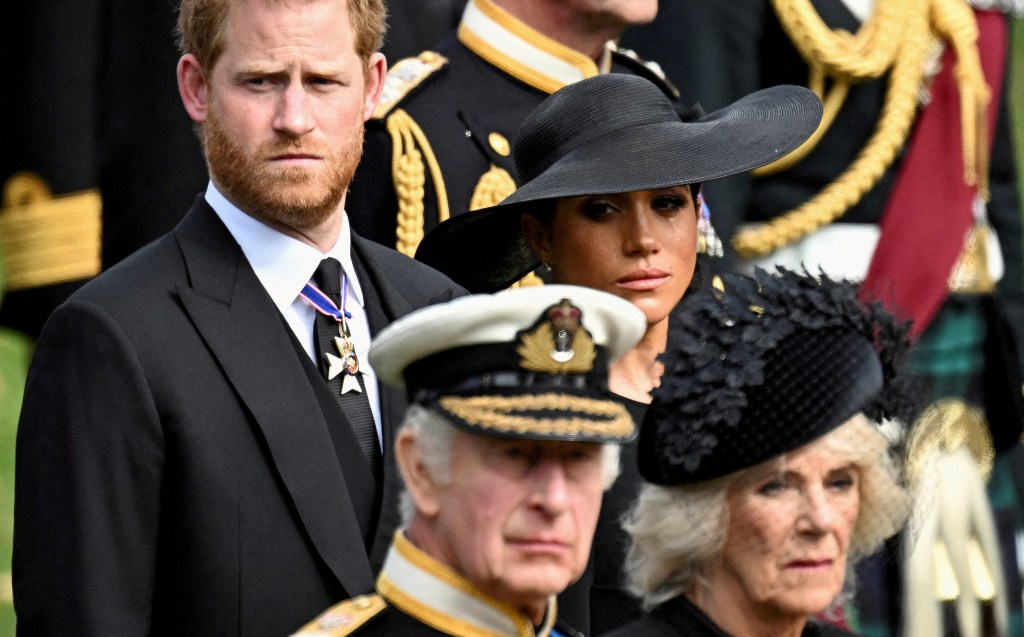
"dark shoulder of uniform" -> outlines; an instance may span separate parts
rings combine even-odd
[[[656,62],[644,60],[632,50],[623,48],[615,48],[612,53],[613,64],[621,65],[633,73],[651,81],[670,97],[677,101],[680,97],[680,93],[673,83],[669,80],[661,68]]]
[[[429,266],[395,250],[359,236],[353,233],[352,240],[354,249],[359,251],[361,257],[367,258],[375,273],[385,277],[390,287],[399,291],[410,302],[419,307],[429,304],[446,301],[467,294],[466,290],[444,274]]]
[[[357,597],[338,603],[301,628],[295,635],[300,635],[308,637],[342,637],[354,634],[365,625],[387,608],[387,604],[380,595],[372,594]]]

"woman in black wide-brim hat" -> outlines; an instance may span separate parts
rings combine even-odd
[[[698,199],[701,183],[764,165],[791,151],[813,133],[821,117],[821,102],[809,90],[785,85],[761,91],[703,118],[697,110],[684,122],[658,87],[639,77],[612,73],[577,82],[548,97],[523,123],[513,143],[513,156],[521,184],[518,190],[497,206],[452,217],[426,235],[415,257],[443,271],[472,292],[493,292],[509,286],[544,263],[551,281],[601,289],[631,301],[645,313],[649,327],[640,345],[616,363],[611,370],[610,389],[621,397],[639,423],[662,371],[656,357],[665,347],[669,314],[699,277],[694,275],[699,243],[709,254],[722,250]],[[594,545],[594,583],[590,598],[592,632],[609,629],[639,614],[639,605],[626,594],[621,576],[626,540],[618,520],[632,503],[641,482],[635,466],[635,446],[623,446],[623,473],[605,499]]]
[[[916,385],[904,371],[909,354],[908,324],[900,324],[878,305],[862,306],[854,283],[780,270],[776,274],[726,275],[722,289],[701,290],[687,301],[685,311],[674,314],[664,361],[665,372],[642,426],[637,449],[641,474],[650,484],[644,487],[626,527],[633,540],[627,561],[631,589],[652,614],[611,634],[617,637],[713,637],[849,635],[845,631],[809,620],[833,606],[845,586],[849,563],[874,551],[904,525],[910,510],[910,496],[903,487],[899,464],[879,426],[911,422],[918,406]]]

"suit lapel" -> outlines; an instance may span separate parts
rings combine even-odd
[[[378,384],[383,440],[383,478],[380,513],[375,537],[370,549],[370,560],[376,572],[382,565],[395,530],[400,524],[399,500],[403,486],[393,451],[394,437],[402,422],[408,404],[404,390],[398,389],[382,382]],[[352,241],[353,265],[363,290],[368,322],[373,336],[397,318],[412,311],[416,308],[387,281],[387,272],[363,248],[361,237],[353,236]]]
[[[373,590],[373,576],[362,543],[351,540],[362,536],[325,420],[303,368],[289,340],[287,328],[237,244],[209,206],[200,198],[175,232],[189,273],[190,286],[177,289],[183,306],[265,437],[272,460],[316,549],[343,586],[351,595]]]

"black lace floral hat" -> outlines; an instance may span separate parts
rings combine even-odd
[[[700,482],[747,468],[813,441],[861,412],[877,422],[887,418],[909,423],[919,406],[917,384],[905,370],[910,350],[909,323],[899,322],[879,304],[863,304],[857,297],[857,284],[779,268],[773,274],[757,269],[754,276],[724,275],[723,289],[711,288],[692,296],[672,315],[661,386],[652,392],[653,401],[642,425],[639,441],[640,472],[650,482],[667,485]]]

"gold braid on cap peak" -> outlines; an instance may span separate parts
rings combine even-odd
[[[441,408],[474,426],[502,433],[525,435],[531,434],[549,436],[598,435],[613,438],[630,436],[636,426],[623,406],[613,401],[575,396],[558,393],[543,394],[507,396],[443,396],[437,401]],[[542,418],[528,413],[546,410],[564,411],[580,415],[550,418]]]
[[[412,258],[424,234],[425,161],[429,168],[436,192],[438,211],[438,224],[449,218],[447,192],[438,162],[422,129],[404,109],[397,109],[387,119],[387,130],[392,140],[392,174],[398,205],[396,233],[396,249]]]
[[[906,141],[916,113],[920,88],[926,83],[926,62],[937,38],[951,43],[957,56],[956,76],[961,99],[965,183],[978,186],[987,195],[987,134],[986,107],[991,96],[984,79],[976,45],[978,30],[972,9],[962,0],[879,0],[872,18],[855,34],[827,28],[808,0],[771,0],[781,24],[810,69],[809,86],[823,101],[826,109],[818,130],[799,148],[776,162],[755,171],[754,176],[766,176],[793,166],[811,152],[833,122],[846,97],[851,84],[877,78],[889,71],[889,86],[875,131],[848,168],[809,201],[759,227],[737,232],[732,244],[742,258],[761,257],[834,221],[855,205],[889,168]],[[833,83],[826,93],[826,80]]]

